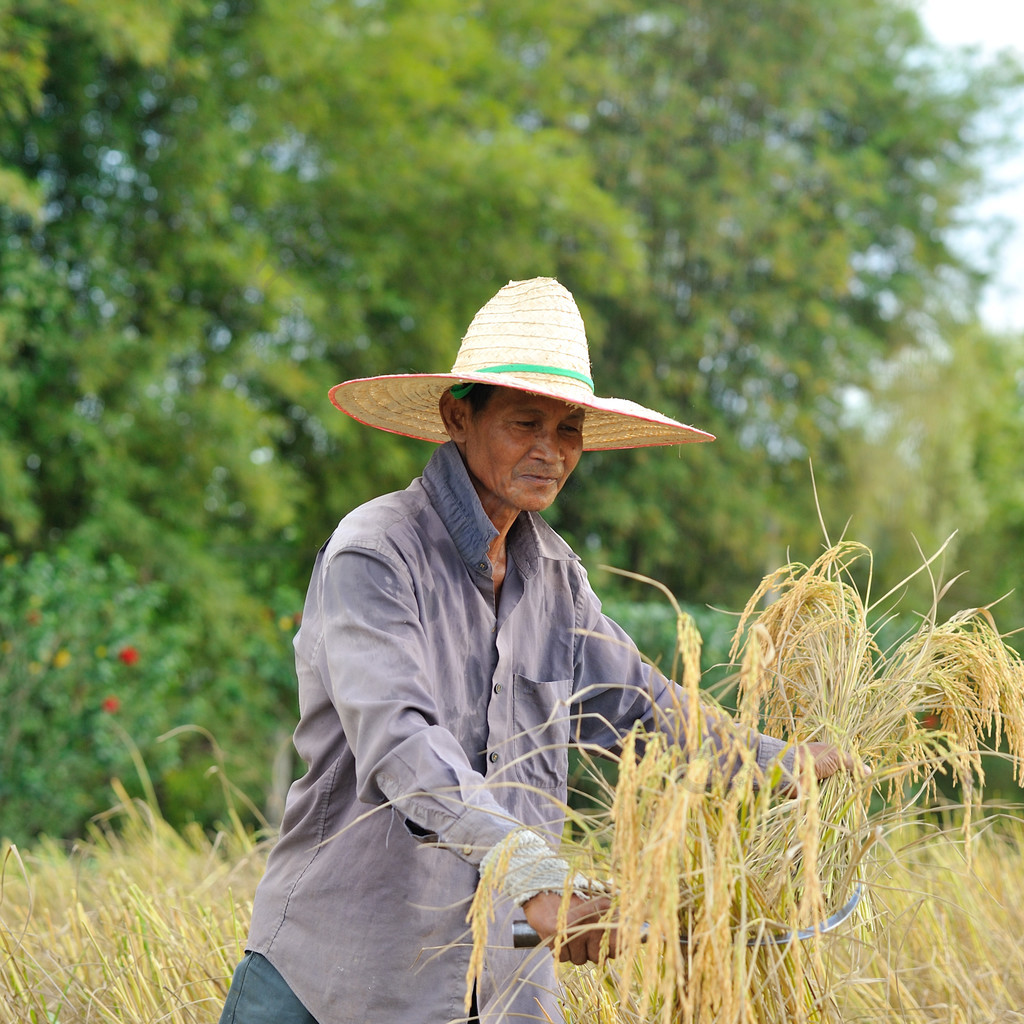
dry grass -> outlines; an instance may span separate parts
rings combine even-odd
[[[119,837],[105,831],[71,852],[49,844],[27,853],[7,855],[0,916],[0,1020],[6,1024],[82,1024],[107,1021],[135,1024],[216,1021],[248,924],[252,895],[266,848],[245,836],[181,837],[143,806],[128,807]],[[1019,883],[1024,836],[1024,820],[1013,817],[976,823],[969,869],[961,830],[916,825],[901,829],[876,843],[870,882],[877,918],[867,940],[846,929],[822,949],[826,983],[836,999],[838,1019],[876,1024],[1010,1024],[1024,1021],[1024,906]],[[635,960],[620,959],[603,970],[566,969],[566,1012],[572,1024],[638,1024],[659,1019],[657,1004],[640,1014],[641,980],[650,949]]]
[[[124,800],[120,806],[71,850],[47,841],[30,851],[4,849],[0,915],[0,1023],[5,1024],[74,1024],[106,1021],[193,1024],[217,1019],[245,938],[254,888],[263,866],[262,848],[238,826],[211,839],[199,830],[178,834],[147,805]]]

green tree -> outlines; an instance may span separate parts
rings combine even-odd
[[[962,68],[951,82],[934,67],[914,15],[895,3],[746,2],[585,0],[559,5],[499,0],[328,0],[299,10],[286,0],[0,0],[0,533],[18,564],[55,564],[65,550],[100,567],[118,556],[133,587],[159,586],[151,627],[174,628],[183,656],[168,698],[167,725],[186,707],[214,732],[249,782],[266,786],[265,751],[294,712],[286,635],[315,550],[341,515],[376,492],[406,485],[431,447],[363,428],[328,406],[327,387],[350,376],[446,368],[472,313],[508,279],[550,273],[574,290],[587,321],[600,391],[632,396],[720,434],[711,447],[588,456],[553,516],[586,556],[650,574],[687,598],[738,603],[790,546],[816,543],[816,517],[806,466],[811,456],[827,507],[846,509],[856,488],[849,395],[875,400],[872,369],[922,345],[922,327],[955,296],[962,324],[972,322],[975,278],[945,247],[944,232],[977,179],[977,121],[1020,77],[1011,64]],[[184,745],[163,785],[184,803],[210,752]],[[995,485],[996,462],[974,469],[979,493]]]
[[[570,130],[535,127],[529,112],[557,90],[559,37],[571,35],[573,16],[552,16],[538,29],[538,7],[511,14],[501,4],[461,17],[459,4],[412,2],[389,5],[336,3],[301,19],[287,2],[171,4],[153,22],[141,16],[145,5],[22,5],[21,16],[44,47],[47,74],[33,112],[10,120],[0,153],[4,166],[45,191],[46,215],[37,222],[6,208],[4,368],[15,411],[2,436],[11,472],[0,524],[25,544],[74,531],[103,549],[112,543],[161,577],[224,579],[222,554],[243,547],[252,554],[296,541],[314,548],[340,509],[408,477],[426,449],[367,434],[326,405],[327,386],[348,375],[445,365],[472,312],[507,276],[562,271],[614,292],[637,278],[641,255],[626,217],[595,183],[590,157]]]
[[[329,408],[326,389],[343,376],[446,365],[473,310],[509,276],[573,269],[577,277],[620,290],[639,273],[641,252],[626,217],[595,183],[589,156],[572,131],[535,128],[532,108],[557,94],[558,56],[573,40],[573,12],[548,12],[546,32],[535,24],[540,6],[510,12],[501,3],[465,15],[456,3],[328,3],[299,18],[286,0],[149,3],[7,3],[0,67],[0,188],[0,394],[0,529],[17,559],[39,551],[54,560],[64,544],[101,564],[118,555],[131,567],[137,585],[160,581],[159,621],[180,626],[181,672],[168,694],[167,724],[189,707],[236,758],[234,769],[244,782],[265,771],[266,759],[250,756],[295,715],[286,639],[275,634],[264,612],[304,583],[313,553],[338,517],[372,493],[406,483],[422,464],[429,446],[368,432]],[[196,771],[210,759],[199,743]]]
[[[587,134],[604,187],[636,213],[647,253],[651,287],[628,302],[600,297],[602,340],[596,364],[600,381],[625,382],[635,394],[719,435],[714,445],[682,451],[680,460],[659,455],[591,460],[582,467],[580,499],[561,522],[578,538],[591,534],[596,555],[662,579],[681,593],[737,603],[764,571],[785,560],[787,548],[812,553],[821,539],[808,468],[810,459],[825,506],[842,517],[861,484],[847,473],[843,449],[856,439],[846,426],[850,395],[873,395],[876,365],[905,349],[927,355],[927,340],[942,307],[972,316],[977,277],[947,246],[948,229],[980,182],[980,161],[990,141],[979,132],[978,117],[1021,84],[1020,68],[1007,61],[970,66],[929,49],[915,14],[901,5],[881,2],[830,4],[691,0],[645,4],[642,12],[612,4],[587,41],[617,73],[617,83],[592,97]]]
[[[915,545],[928,557],[949,541],[934,573],[945,582],[958,575],[949,599],[957,608],[987,605],[1001,598],[994,614],[1004,631],[1019,630],[1024,621],[1024,597],[1018,587],[1024,568],[1024,407],[1023,400],[1024,341],[950,323],[929,354],[906,354],[879,368],[874,401],[849,417],[850,426],[861,436],[858,444],[847,447],[847,473],[860,484],[847,509],[852,521],[894,578],[909,574],[923,563]],[[922,611],[932,595],[932,582],[925,575],[910,587]]]

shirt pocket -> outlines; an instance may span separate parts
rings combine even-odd
[[[517,780],[542,789],[557,790],[565,786],[568,773],[568,751],[570,731],[570,700],[573,680],[536,681],[521,675],[514,675],[512,690],[513,735],[511,744],[514,758],[514,774]]]

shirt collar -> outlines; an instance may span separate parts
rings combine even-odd
[[[498,533],[484,511],[456,445],[450,441],[441,445],[431,457],[422,475],[423,485],[431,502],[451,536],[461,557],[471,569],[479,571],[481,566],[488,566],[488,548]]]
[[[434,452],[422,475],[423,485],[432,504],[448,530],[461,556],[471,570],[479,571],[481,566],[489,566],[488,549],[498,532],[484,511],[456,444],[450,441],[443,444]],[[509,553],[527,579],[536,573],[540,558],[573,559],[577,557],[559,536],[539,515],[523,511],[517,518],[508,536]]]

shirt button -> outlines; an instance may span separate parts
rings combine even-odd
[[[499,756],[497,752],[493,752],[489,755],[489,759],[491,763],[495,763],[499,760]]]
[[[486,572],[488,568],[488,563],[485,561],[480,561],[477,566],[478,570],[482,572]]]
[[[499,683],[494,685],[493,692],[496,694],[500,694],[503,689],[503,685]]]

